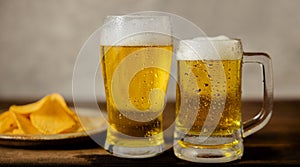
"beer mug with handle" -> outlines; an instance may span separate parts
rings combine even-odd
[[[116,156],[130,158],[142,158],[151,157],[161,153],[164,146],[162,115],[165,105],[165,98],[170,72],[173,46],[172,43],[170,19],[166,16],[128,15],[122,16],[108,16],[106,19],[101,31],[100,48],[102,72],[104,80],[109,125],[107,131],[106,141],[104,148]]]
[[[180,42],[179,47],[176,53],[177,61],[177,79],[178,84],[176,94],[176,123],[174,135],[174,152],[176,156],[182,159],[195,162],[204,162],[208,163],[227,162],[241,158],[243,154],[243,138],[254,133],[264,127],[270,119],[272,113],[273,93],[272,67],[270,57],[264,53],[251,53],[243,52],[241,41],[237,39],[230,39],[223,36],[212,38],[197,38],[190,40],[184,40]],[[259,63],[262,68],[264,95],[262,110],[254,117],[246,121],[242,122],[241,103],[241,97],[242,67],[244,63]]]

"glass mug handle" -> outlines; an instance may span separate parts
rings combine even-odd
[[[262,107],[259,113],[258,113],[252,118],[248,120],[243,122],[243,137],[246,137],[256,132],[262,128],[268,123],[270,119],[272,114],[273,102],[273,80],[272,63],[271,59],[269,55],[265,53],[244,52],[243,55],[243,63],[257,63],[261,65],[261,67],[263,75],[263,91],[264,89],[263,98],[263,102]]]

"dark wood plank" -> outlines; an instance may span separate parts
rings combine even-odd
[[[111,155],[94,143],[92,141],[78,145],[69,145],[64,147],[38,148],[16,148],[0,146],[0,165],[31,166],[33,165],[38,166],[60,165],[69,166],[83,165],[108,166],[151,166],[157,165],[164,166],[175,165],[216,166],[223,165],[227,166],[254,165],[258,166],[273,165],[300,165],[300,119],[299,121],[300,113],[300,100],[287,100],[285,101],[275,101],[274,106],[274,112],[270,122],[260,131],[244,139],[245,149],[242,159],[233,162],[222,164],[201,164],[184,161],[175,157],[172,149],[170,149],[158,156],[152,158],[142,159],[127,159],[115,157]],[[243,103],[243,110],[245,117],[252,115],[251,113],[259,110],[261,102],[252,101]],[[174,104],[170,103],[167,107],[168,108],[165,114],[165,120],[168,125],[174,117]],[[10,101],[4,102],[0,102],[0,107],[5,108],[12,104],[25,104],[27,102]]]

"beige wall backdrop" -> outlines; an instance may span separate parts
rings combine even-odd
[[[245,51],[263,51],[269,53],[272,57],[273,61],[275,85],[275,98],[300,98],[300,9],[299,11],[300,1],[296,0],[248,0],[242,1],[234,0],[219,1],[215,0],[90,0],[0,0],[0,99],[25,98],[38,98],[52,92],[58,92],[70,100],[72,96],[72,74],[77,55],[81,47],[88,38],[102,23],[103,18],[107,15],[124,14],[147,10],[170,12],[186,18],[198,25],[208,36],[214,36],[222,34],[232,37],[237,37],[242,39]],[[248,64],[245,68],[243,84],[244,98],[261,98],[261,77],[259,67]],[[94,97],[89,97],[83,90],[80,96],[84,101]],[[87,75],[94,75],[94,73],[87,73]],[[101,96],[104,92],[98,92]]]

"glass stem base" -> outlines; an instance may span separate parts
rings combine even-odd
[[[115,156],[125,158],[146,158],[155,156],[162,153],[163,151],[163,144],[155,146],[141,147],[127,147],[115,145],[112,145],[106,142],[104,147],[107,151],[111,153]]]

